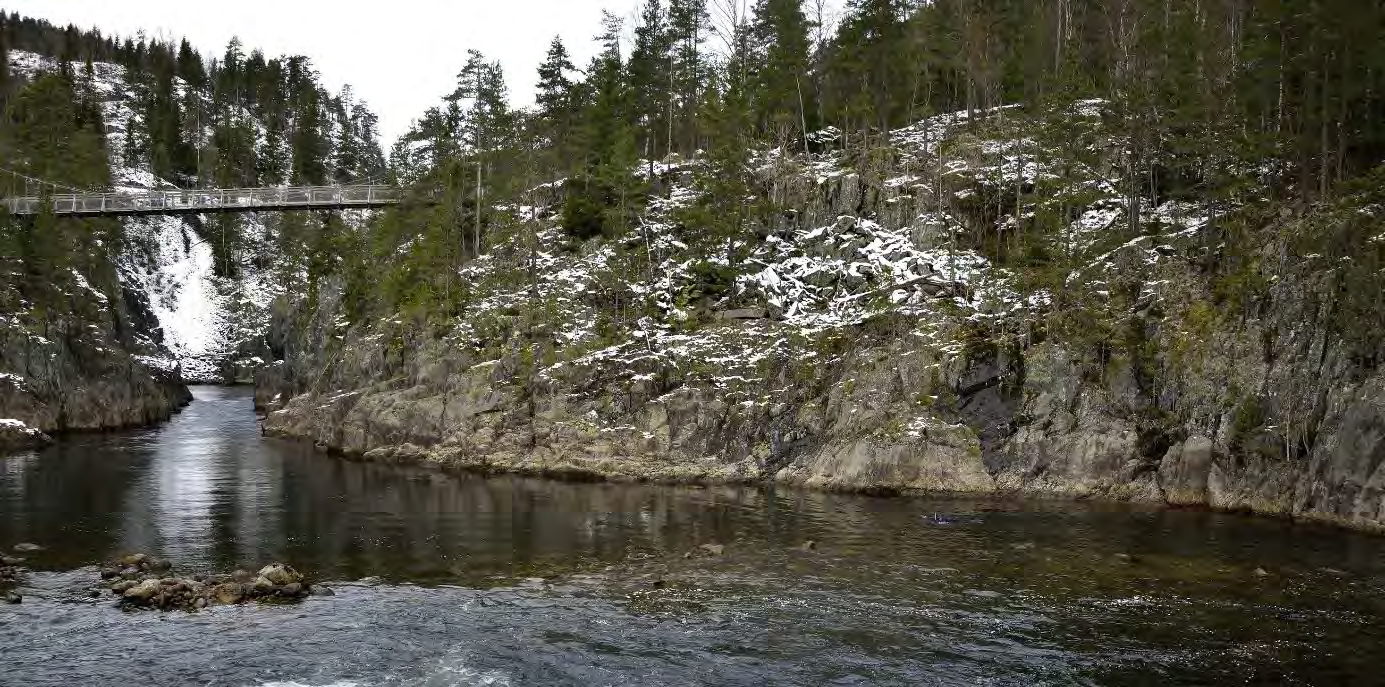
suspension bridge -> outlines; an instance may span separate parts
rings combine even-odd
[[[302,210],[336,210],[378,208],[399,204],[402,193],[397,187],[378,184],[361,184],[344,186],[274,187],[200,190],[156,190],[130,193],[84,192],[0,198],[0,206],[15,216],[30,216],[40,214],[47,205],[56,216],[116,216],[177,215]]]
[[[400,204],[403,194],[399,188],[369,180],[344,185],[237,188],[191,190],[181,188],[112,192],[85,190],[26,175],[0,166],[0,173],[9,176],[8,191],[0,189],[0,207],[13,216],[35,216],[47,210],[58,216],[112,216],[179,215],[305,210],[321,210],[325,211],[378,208]],[[23,192],[15,192],[22,186]],[[422,198],[425,203],[432,199]]]

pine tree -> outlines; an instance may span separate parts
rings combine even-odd
[[[816,112],[813,93],[804,89],[812,84],[809,80],[810,49],[809,42],[811,26],[803,9],[801,0],[759,0],[755,6],[751,31],[755,52],[754,115],[758,130],[781,143],[788,142],[790,131],[802,140],[811,129],[810,114]]]
[[[849,0],[845,16],[830,47],[828,59],[831,78],[827,86],[832,97],[830,115],[842,128],[864,131],[873,127],[886,129],[905,120],[908,108],[897,94],[909,92],[902,65],[908,63],[909,53],[905,45],[905,27],[906,5],[902,0]]]
[[[662,0],[646,0],[639,25],[635,28],[635,42],[628,65],[628,86],[632,94],[632,106],[639,137],[637,144],[645,158],[651,161],[662,157],[670,150],[667,131],[669,127],[672,83],[671,62],[672,38]]]
[[[614,235],[627,229],[637,205],[637,197],[632,169],[637,157],[634,133],[630,125],[630,93],[627,85],[620,40],[623,23],[618,16],[605,12],[602,19],[603,32],[597,37],[602,49],[594,58],[588,70],[588,101],[584,107],[579,136],[583,153],[582,174],[569,181],[563,220],[565,229],[574,237],[587,238],[603,233]]]
[[[567,76],[577,70],[572,62],[568,51],[560,37],[555,36],[550,45],[544,61],[538,68],[539,79],[536,90],[536,103],[540,119],[555,129],[568,122],[574,105],[573,100],[575,83]]]
[[[668,15],[672,48],[670,57],[673,86],[673,115],[670,122],[670,145],[686,154],[690,154],[699,147],[698,113],[701,108],[704,84],[709,80],[701,49],[710,19],[707,9],[707,0],[670,0]]]

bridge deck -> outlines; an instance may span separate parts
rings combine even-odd
[[[133,193],[56,194],[50,197],[55,215],[106,216],[159,215],[298,210],[332,210],[382,207],[398,204],[401,194],[400,189],[385,185],[340,186],[156,191]],[[10,214],[21,216],[39,214],[44,200],[38,197],[0,198],[0,207],[6,208]]]

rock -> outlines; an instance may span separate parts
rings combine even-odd
[[[18,604],[22,603],[22,596],[17,593],[11,592],[5,594],[5,599],[6,603],[11,604]]]
[[[147,603],[160,593],[162,587],[158,579],[149,579],[125,590],[122,596],[125,600],[140,603]]]
[[[26,559],[18,557],[6,556],[0,556],[0,565],[9,566],[16,566],[24,563]]]
[[[274,583],[266,577],[260,576],[253,581],[250,586],[250,592],[252,596],[262,596],[271,593],[275,587]]]
[[[112,568],[101,568],[100,575],[103,580],[107,580],[116,578],[120,576],[120,569]]]
[[[166,559],[149,559],[146,563],[146,567],[151,570],[158,571],[168,571],[172,569],[172,562]]]
[[[19,553],[27,553],[43,551],[45,547],[31,543],[21,543],[15,545],[12,550]]]
[[[289,597],[295,597],[302,596],[304,593],[303,584],[296,582],[284,584],[280,590],[281,595]]]
[[[100,598],[102,592],[98,589],[93,589],[88,592],[88,596],[93,599]]]
[[[314,585],[309,588],[309,593],[313,596],[335,596],[336,592],[332,589],[328,587],[320,585]]]
[[[1254,571],[1254,575],[1258,577],[1267,577],[1272,574],[1263,567],[1257,567]]]
[[[236,582],[243,584],[249,584],[255,577],[248,571],[241,569],[236,569],[231,575],[231,579]]]
[[[126,591],[136,586],[138,583],[132,580],[121,580],[111,585],[110,588],[113,593],[122,594]]]
[[[229,582],[218,585],[210,590],[210,595],[217,603],[230,605],[239,603],[243,601],[245,597],[245,590],[242,584],[234,582]]]
[[[811,552],[817,550],[817,541],[809,539],[797,548],[801,551],[807,552]]]
[[[720,544],[710,543],[700,545],[699,549],[710,556],[722,556],[725,550],[725,546]]]
[[[762,308],[742,308],[723,311],[716,313],[719,320],[745,320],[764,319],[767,315],[766,311]]]
[[[1036,545],[1032,542],[1025,542],[1013,544],[1011,548],[1016,551],[1026,551],[1033,550]]]
[[[274,585],[285,585],[296,582],[300,584],[303,580],[303,576],[291,567],[283,564],[275,564],[266,566],[259,571],[259,576],[264,578]]]
[[[198,609],[202,609],[206,607],[208,603],[206,598],[201,597],[197,597],[193,602],[193,608]]]
[[[146,554],[140,553],[129,554],[120,558],[117,562],[123,567],[138,567],[147,561],[148,557]]]
[[[1141,563],[1141,558],[1138,556],[1125,553],[1118,553],[1113,557],[1118,561],[1129,564]]]

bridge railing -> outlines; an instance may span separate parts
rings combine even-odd
[[[385,185],[354,185],[304,187],[153,191],[137,193],[107,193],[57,194],[47,197],[56,215],[74,215],[168,214],[225,211],[242,211],[291,209],[377,207],[399,203],[400,189]],[[34,215],[41,211],[45,199],[38,197],[0,198],[0,203],[13,215]]]

